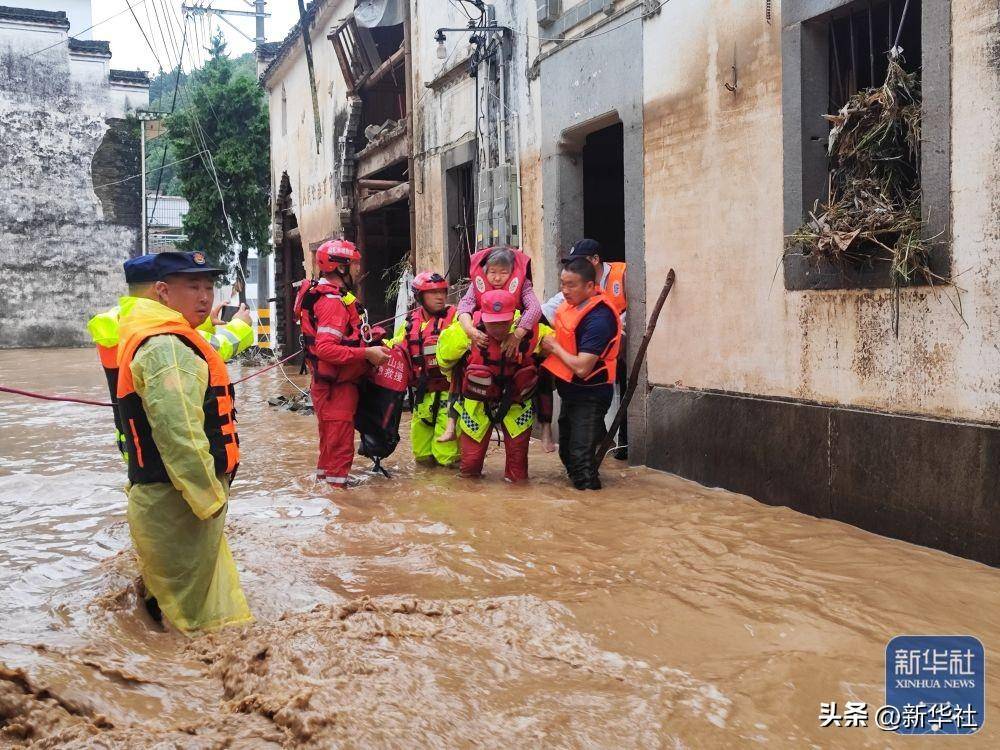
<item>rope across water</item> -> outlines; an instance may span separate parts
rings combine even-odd
[[[0,392],[4,392],[36,399],[105,407],[112,407],[113,403],[84,399],[61,395],[49,394],[44,394],[22,389],[0,385]],[[290,360],[299,354],[301,350],[297,351],[274,363],[233,382],[234,386],[266,372]]]

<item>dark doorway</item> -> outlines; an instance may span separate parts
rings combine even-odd
[[[299,339],[299,330],[293,311],[294,303],[298,290],[297,284],[305,278],[304,255],[295,214],[290,211],[282,212],[283,233],[280,251],[275,260],[275,291],[276,309],[275,332],[278,347],[284,351],[292,351]]]
[[[586,137],[583,149],[583,186],[584,236],[597,240],[602,246],[602,259],[606,261],[625,261],[624,136],[622,123],[616,123],[590,134]]]
[[[400,275],[409,261],[410,250],[409,219],[409,203],[404,200],[360,216],[362,253],[362,279],[360,285],[360,297],[369,314],[369,321],[373,324],[390,318],[395,314],[397,283]],[[394,323],[390,321],[383,325],[389,334],[393,333]]]
[[[292,209],[291,185],[286,171],[282,176],[275,203],[276,213],[275,218],[281,233],[276,233],[277,243],[275,249],[275,276],[274,299],[276,303],[276,316],[274,322],[273,333],[277,347],[284,352],[292,352],[299,344],[299,327],[296,323],[293,308],[298,288],[296,284],[306,277],[303,249],[296,215]]]
[[[467,162],[446,171],[446,210],[448,251],[447,255],[448,263],[445,274],[450,282],[454,283],[469,276],[469,258],[475,246],[475,204],[473,162]]]

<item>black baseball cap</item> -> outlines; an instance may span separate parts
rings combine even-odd
[[[600,243],[593,239],[585,238],[576,242],[570,249],[569,253],[563,260],[564,263],[577,258],[588,257],[601,254],[601,247]]]
[[[187,252],[173,251],[166,251],[155,255],[154,268],[157,280],[161,280],[170,275],[186,273],[193,273],[210,274],[214,276],[222,275],[226,271],[208,265],[205,254],[200,251]]]
[[[123,267],[126,283],[130,284],[149,283],[158,280],[154,267],[155,255],[143,255],[135,258],[131,258],[123,263]]]

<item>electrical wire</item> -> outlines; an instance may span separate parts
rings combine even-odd
[[[151,217],[155,214],[155,210],[158,202],[162,181],[164,165],[168,149],[169,144],[165,144],[164,147],[153,202],[152,210],[148,216],[144,218],[147,233]],[[177,72],[176,72],[170,113],[172,114],[175,110],[181,73],[181,59],[187,39],[187,29],[185,26],[182,38],[181,49],[178,59]],[[180,161],[186,161],[186,159]]]
[[[142,172],[111,182],[93,186],[94,190],[101,188],[119,184],[136,179],[142,176]],[[198,157],[202,154],[200,152],[172,162],[168,164],[163,164],[155,170],[151,171],[157,171]],[[155,201],[152,209],[155,209]],[[150,174],[150,170],[145,173]]]
[[[178,48],[177,39],[174,33],[174,18],[173,14],[169,12],[164,0],[158,0],[165,21],[170,42],[170,48],[176,57]]]
[[[124,0],[127,6],[146,43],[156,62],[160,71],[163,72],[163,68],[155,49],[150,40],[144,28],[138,18],[132,5],[130,0]]]

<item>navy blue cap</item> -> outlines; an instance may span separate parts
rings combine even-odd
[[[123,265],[126,282],[129,284],[148,283],[156,281],[157,277],[154,268],[154,262],[155,256],[151,255],[145,255],[127,260]]]
[[[185,273],[201,273],[215,275],[220,275],[226,272],[222,269],[216,268],[208,265],[205,253],[198,251],[190,252],[166,251],[155,255],[154,268],[157,280],[161,280],[170,275]]]
[[[601,247],[600,243],[592,239],[585,238],[576,242],[571,248],[564,262],[581,257],[600,256],[601,252]]]

